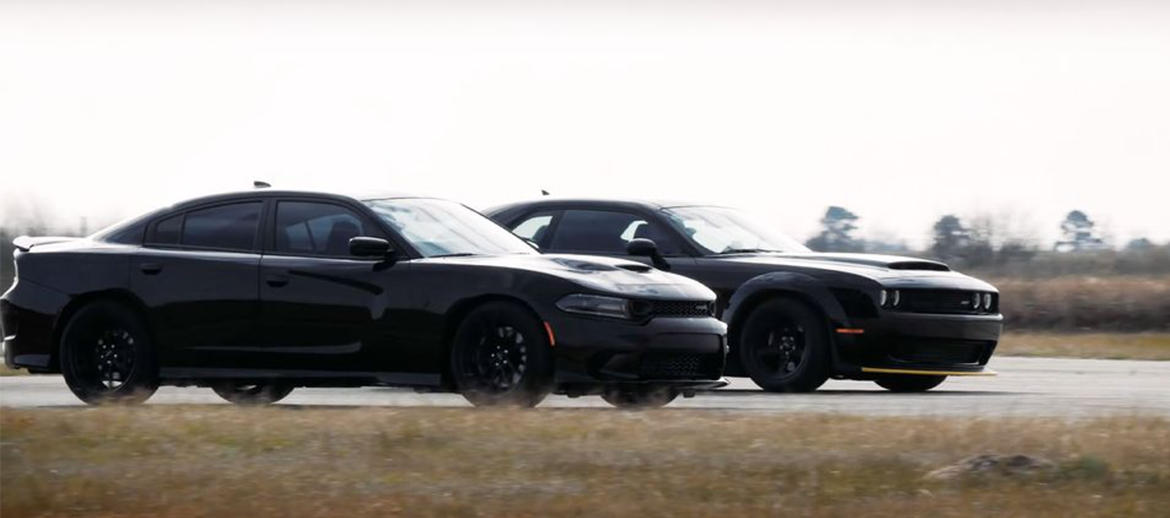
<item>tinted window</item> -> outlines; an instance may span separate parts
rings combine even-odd
[[[178,244],[184,215],[180,214],[160,221],[156,226],[152,242],[160,244]]]
[[[512,228],[513,233],[521,237],[532,241],[544,247],[548,231],[553,219],[553,214],[545,212],[533,215],[523,220]]]
[[[112,233],[104,239],[111,243],[140,245],[143,243],[146,225],[145,222],[135,223]]]
[[[566,210],[562,216],[548,249],[555,251],[569,251],[611,254],[624,254],[629,241],[635,238],[645,238],[654,240],[663,254],[676,254],[680,251],[673,239],[656,225],[633,213],[586,210]]]
[[[250,250],[254,248],[261,206],[261,202],[248,202],[214,207],[190,212],[186,214],[181,241],[182,245],[237,250]]]
[[[338,256],[349,255],[349,240],[354,237],[363,236],[383,237],[383,234],[363,222],[361,218],[351,211],[340,206],[330,204],[309,202],[280,202],[277,209],[275,239],[275,249],[279,252],[302,254],[314,254]]]

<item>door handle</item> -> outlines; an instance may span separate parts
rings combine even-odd
[[[281,287],[287,285],[289,281],[289,276],[282,274],[270,274],[265,276],[265,280],[268,285],[275,287]]]
[[[139,268],[141,272],[147,275],[154,275],[159,273],[163,270],[163,265],[159,263],[148,263],[150,262],[140,264]]]

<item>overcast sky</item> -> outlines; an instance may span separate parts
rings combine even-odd
[[[851,2],[488,2],[225,2],[3,2],[0,14],[0,204],[9,217],[35,203],[68,222],[127,216],[196,194],[248,187],[255,178],[283,187],[414,191],[451,197],[481,208],[550,190],[555,194],[685,199],[736,205],[760,214],[797,238],[811,236],[827,204],[843,205],[861,215],[864,233],[924,244],[932,222],[943,214],[1005,213],[1013,226],[1053,239],[1062,215],[1077,207],[1102,222],[1120,243],[1139,235],[1170,241],[1170,2],[1095,1]]]

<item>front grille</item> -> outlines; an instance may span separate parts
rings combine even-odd
[[[722,366],[722,355],[715,354],[669,353],[645,353],[642,358],[638,375],[643,379],[650,380],[680,380],[717,379],[721,376]]]
[[[969,314],[984,313],[973,308],[973,297],[979,292],[963,290],[900,290],[901,299],[896,309],[900,311],[919,313],[961,314]]]
[[[898,342],[889,349],[890,356],[896,360],[913,363],[928,364],[977,364],[983,362],[992,347],[992,342],[955,340],[922,340],[906,339]]]
[[[635,312],[642,315],[656,317],[709,317],[715,315],[715,303],[700,301],[651,301],[635,307]]]

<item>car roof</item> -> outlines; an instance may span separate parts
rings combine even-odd
[[[331,191],[282,189],[262,188],[258,189],[232,191],[207,195],[181,201],[174,204],[170,208],[181,208],[209,203],[247,199],[295,196],[308,196],[345,201],[359,201],[379,199],[426,198],[436,198],[431,196],[409,194],[400,192],[380,191],[347,192]]]
[[[683,207],[702,206],[722,206],[717,204],[701,203],[690,201],[668,200],[652,200],[646,199],[614,197],[615,198],[546,196],[538,198],[508,203],[489,209],[489,213],[521,207],[528,208],[537,208],[549,206],[574,205],[585,207],[608,208],[638,208],[652,210]]]

